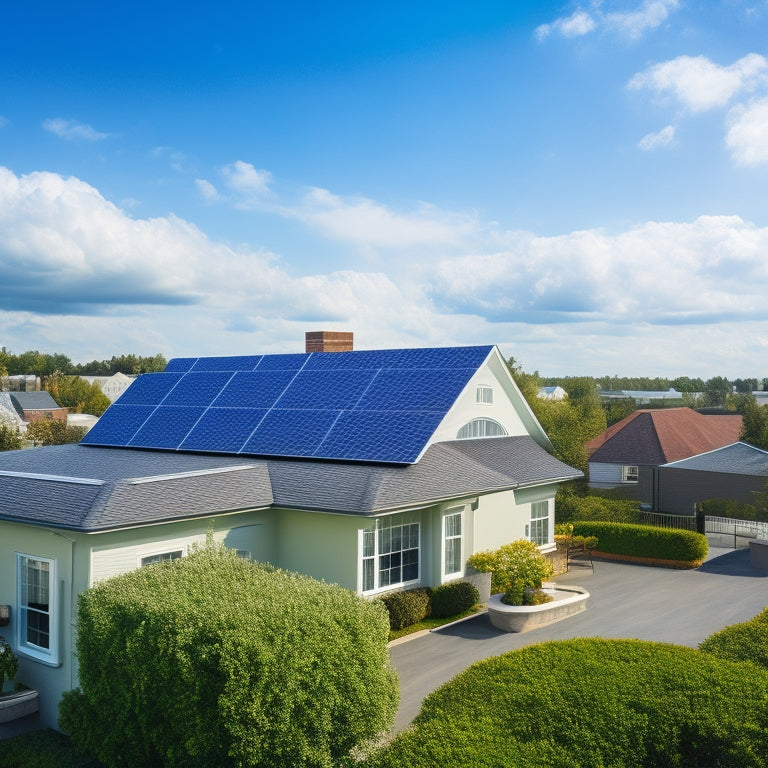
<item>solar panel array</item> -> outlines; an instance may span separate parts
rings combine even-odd
[[[141,375],[85,436],[81,443],[102,446],[293,458],[308,458],[405,464],[414,463],[452,404],[492,350],[492,346],[173,359],[162,373]]]

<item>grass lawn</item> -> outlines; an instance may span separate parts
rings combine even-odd
[[[0,768],[104,768],[98,760],[77,755],[68,736],[50,729],[44,729],[14,736],[0,742]]]
[[[464,612],[451,617],[443,618],[435,618],[429,617],[417,623],[396,631],[390,631],[389,640],[390,641],[424,630],[433,629],[470,616],[481,611],[485,608],[485,604],[477,604],[470,609]]]

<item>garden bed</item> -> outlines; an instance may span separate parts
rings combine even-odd
[[[541,590],[553,596],[553,601],[537,605],[508,605],[502,602],[502,594],[492,595],[488,602],[488,613],[493,626],[506,632],[523,632],[554,623],[586,610],[586,602],[590,595],[586,589],[576,586],[556,585],[552,583],[545,583]]]

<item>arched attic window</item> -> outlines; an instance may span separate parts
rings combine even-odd
[[[470,421],[459,429],[457,435],[457,439],[473,439],[487,437],[504,436],[508,434],[505,428],[498,422],[494,420],[486,418],[477,418]]]

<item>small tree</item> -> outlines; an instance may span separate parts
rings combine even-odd
[[[23,441],[18,429],[0,421],[0,451],[17,450],[22,448]]]
[[[27,428],[27,437],[37,445],[47,446],[54,445],[61,445],[79,442],[87,431],[84,427],[68,426],[65,421],[55,420],[41,420],[29,424]]]
[[[79,595],[77,650],[81,688],[67,693],[60,704],[61,725],[78,747],[95,755],[108,766],[160,766],[209,767],[308,766],[327,768],[338,764],[353,749],[389,728],[398,704],[398,681],[388,659],[388,615],[381,601],[367,601],[342,588],[239,558],[233,551],[211,545],[180,560],[152,565],[103,582]]]

